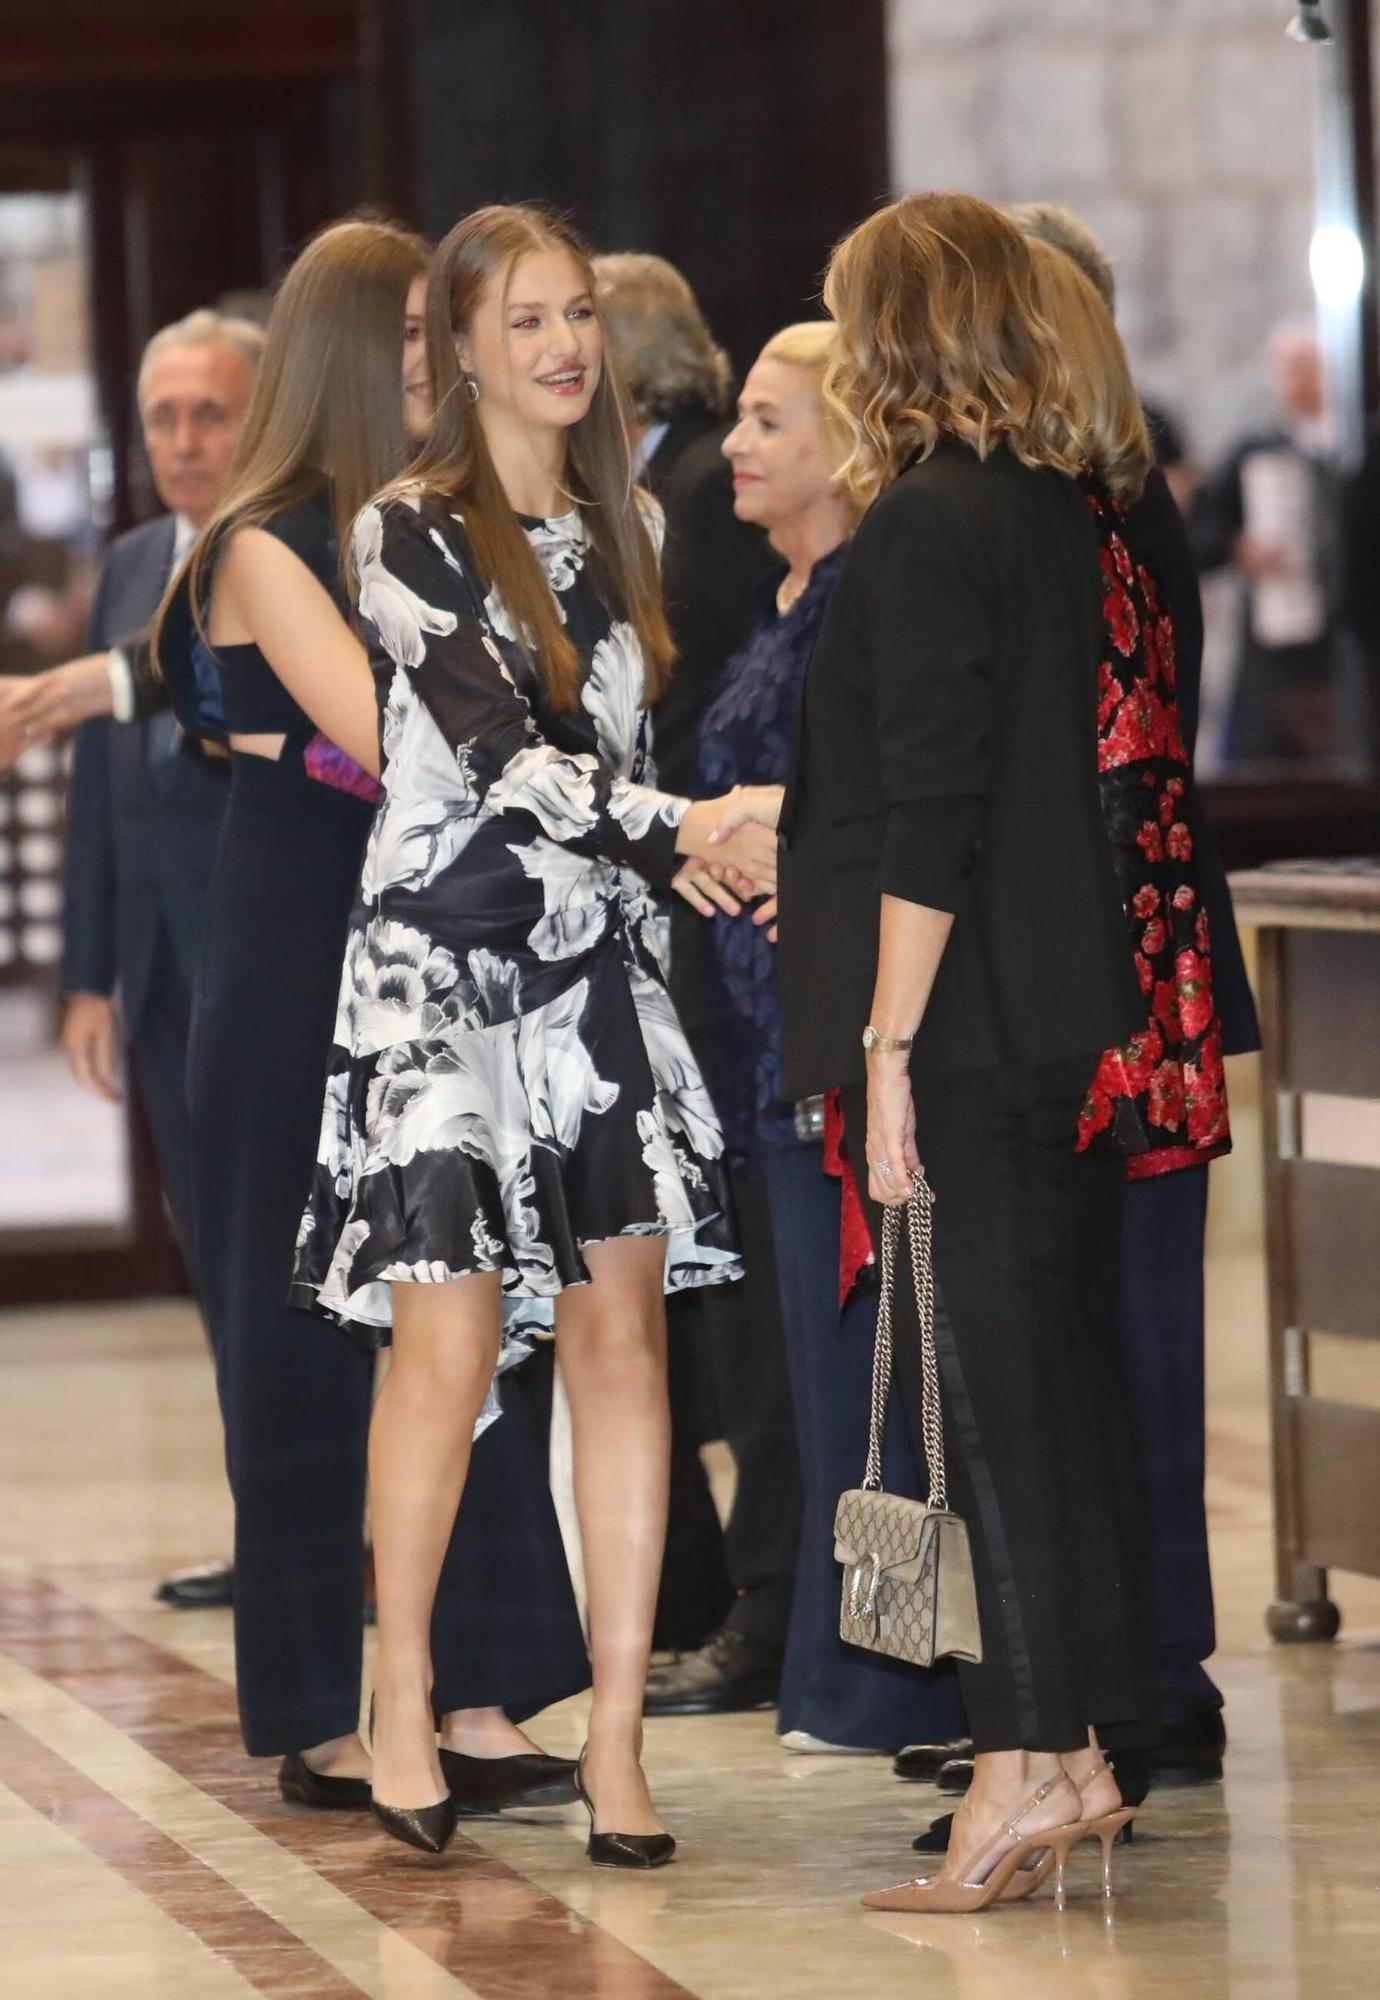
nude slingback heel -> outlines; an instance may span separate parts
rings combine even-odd
[[[966,1879],[958,1880],[941,1876],[910,1881],[892,1888],[868,1893],[861,1899],[867,1909],[912,1913],[970,1914],[997,1903],[1019,1872],[1029,1867],[1033,1874],[1043,1866],[1047,1875],[1046,1854],[1056,1871],[1056,1900],[1062,1905],[1065,1861],[1072,1847],[1093,1833],[1097,1823],[1080,1819],[1023,1837],[1019,1823],[1062,1783],[1070,1783],[1063,1774],[1045,1781],[973,1863]]]
[[[1114,1895],[1112,1876],[1112,1850],[1118,1834],[1133,1821],[1136,1809],[1124,1807],[1085,1819],[1082,1823],[1087,1836],[1096,1835],[1101,1844],[1103,1860],[1103,1896],[1109,1899]],[[1057,1865],[1053,1849],[1037,1856],[1014,1874],[1003,1893],[1003,1901],[1025,1900],[1040,1887]],[[1095,1779],[1104,1772],[1116,1775],[1102,1758],[1080,1785],[1080,1792],[1085,1792]],[[1056,1886],[1056,1908],[1064,1907],[1061,1870]]]

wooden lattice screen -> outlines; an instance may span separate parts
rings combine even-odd
[[[37,746],[26,753],[14,770],[0,778],[0,981],[8,983],[53,981],[61,954],[61,886],[62,824],[67,755],[57,747]]]

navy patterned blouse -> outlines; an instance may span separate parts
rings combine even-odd
[[[846,552],[846,542],[816,563],[805,589],[784,617],[776,612],[774,596],[779,574],[767,589],[764,611],[744,646],[726,662],[699,728],[698,773],[702,795],[716,797],[736,784],[783,784],[788,776],[803,682],[814,642]],[[717,914],[710,927],[709,978],[714,1041],[714,1095],[729,1150],[742,1154],[798,1145],[793,1108],[781,1094],[781,1021],[776,948],[746,910],[737,919]]]

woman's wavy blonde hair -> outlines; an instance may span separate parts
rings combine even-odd
[[[1080,420],[1085,458],[1122,505],[1133,504],[1140,496],[1155,455],[1122,343],[1111,315],[1096,287],[1066,252],[1039,238],[1030,238],[1030,244],[1043,316],[1052,324],[1071,371]]]
[[[849,425],[854,443],[841,475],[863,505],[912,462],[929,456],[942,437],[956,438],[984,457],[1004,442],[1023,463],[1075,475],[1084,469],[1083,429],[1066,359],[1040,304],[1030,246],[1019,230],[994,207],[966,194],[930,193],[904,197],[872,214],[837,245],[830,262],[823,296],[839,332],[836,352],[823,391]]]

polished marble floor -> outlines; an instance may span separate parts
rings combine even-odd
[[[471,1826],[440,1862],[408,1854],[348,1815],[325,1821],[278,1805],[270,1767],[243,1758],[234,1727],[228,1615],[167,1613],[149,1600],[154,1578],[226,1548],[227,1518],[208,1368],[189,1312],[175,1305],[0,1315],[0,1992],[10,2000],[328,2000],[366,1994],[376,2000],[854,2000],[1013,2000],[1196,2000],[1374,2000],[1380,1979],[1380,1584],[1336,1576],[1344,1634],[1331,1648],[1272,1649],[1260,1621],[1270,1591],[1259,1262],[1247,1232],[1229,1225],[1212,1260],[1211,1502],[1222,1642],[1217,1664],[1233,1738],[1224,1787],[1154,1795],[1109,1911],[1094,1894],[1091,1865],[1062,1917],[1043,1899],[972,1920],[864,1916],[858,1892],[907,1873],[908,1838],[938,1807],[930,1790],[895,1782],[885,1761],[786,1756],[766,1715],[650,1724],[649,1768],[684,1858],[654,1877],[622,1878],[589,1870],[575,1813]],[[543,1718],[538,1731],[550,1749],[574,1750],[582,1714],[575,1702]]]

